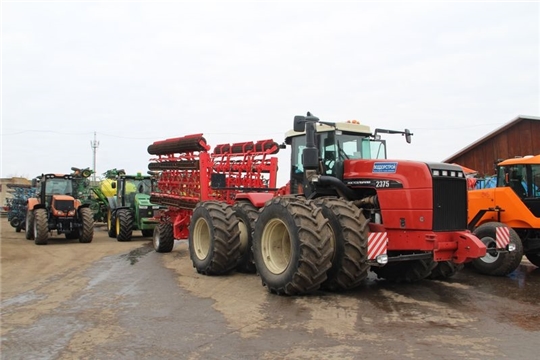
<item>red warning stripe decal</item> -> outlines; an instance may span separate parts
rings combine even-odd
[[[369,234],[368,241],[368,260],[374,260],[378,255],[386,254],[387,250],[388,237],[386,232],[375,232]]]
[[[506,227],[497,227],[496,230],[496,246],[498,249],[502,248],[506,248],[506,246],[510,243],[510,239],[509,228],[505,226]]]

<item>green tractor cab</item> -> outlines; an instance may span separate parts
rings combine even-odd
[[[142,236],[149,237],[153,235],[154,228],[159,222],[158,215],[159,211],[163,206],[150,203],[150,195],[154,186],[155,180],[152,176],[142,175],[139,173],[136,175],[127,175],[120,172],[115,181],[111,183],[111,187],[116,190],[116,195],[107,198],[108,202],[107,224],[108,234],[110,238],[115,238],[119,241],[130,241],[134,230],[141,230]]]

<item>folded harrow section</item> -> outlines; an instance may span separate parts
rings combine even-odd
[[[148,148],[148,153],[156,156],[149,161],[148,169],[159,174],[158,178],[157,187],[152,193],[150,202],[168,206],[168,210],[162,214],[162,220],[173,225],[175,238],[185,238],[187,234],[191,214],[197,203],[202,201],[215,200],[231,204],[235,202],[236,194],[240,192],[275,192],[277,179],[277,157],[270,156],[279,152],[279,145],[272,140],[267,140],[229,144],[222,144],[215,146],[214,151],[210,153],[210,147],[201,133],[154,142]]]

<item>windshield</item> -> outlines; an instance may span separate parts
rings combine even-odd
[[[364,159],[386,159],[386,144],[384,140],[374,140],[363,134],[338,131],[316,133],[316,143],[319,149],[319,156],[322,162],[323,167],[322,174],[341,178],[343,175],[343,164],[345,160]],[[298,136],[291,139],[291,161],[292,171],[291,178],[296,185],[302,183],[304,171],[302,160],[303,151],[306,147],[306,136]]]
[[[530,165],[525,165],[520,164],[516,165],[500,166],[498,170],[497,183],[498,188],[508,186],[512,188],[517,195],[523,198],[540,197],[540,164]]]
[[[124,189],[119,189],[119,194],[124,194],[125,206],[130,206],[134,204],[135,200],[135,194],[145,194],[150,195],[152,188],[152,179],[125,179]],[[119,184],[122,186],[122,182],[120,180]]]
[[[56,178],[46,179],[45,190],[45,195],[72,195],[73,190],[72,189],[72,182],[70,179]]]

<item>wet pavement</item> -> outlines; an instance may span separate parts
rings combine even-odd
[[[149,241],[141,238],[129,251],[100,258],[78,274],[63,272],[43,279],[38,286],[2,300],[2,359],[298,359],[356,359],[361,358],[410,359],[535,359],[537,354],[536,343],[540,336],[540,323],[538,299],[540,295],[540,270],[526,261],[510,276],[500,278],[480,275],[466,268],[449,281],[423,281],[413,284],[395,284],[376,279],[374,273],[358,290],[340,294],[321,292],[309,296],[281,297],[267,293],[256,275],[234,274],[218,277],[198,275],[192,267],[185,242],[178,242],[172,253],[160,254],[154,252]],[[29,317],[30,310],[42,309]]]

